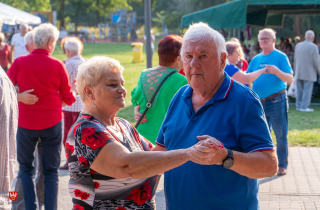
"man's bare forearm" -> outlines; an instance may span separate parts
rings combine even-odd
[[[290,73],[285,73],[279,70],[277,74],[275,75],[278,77],[283,81],[288,83],[291,84],[293,80],[293,75]]]
[[[244,153],[233,151],[234,159],[234,164],[230,169],[240,174],[241,175],[254,179],[261,178],[270,177],[274,176],[277,173],[278,163],[276,155],[274,151],[261,151],[250,153]]]

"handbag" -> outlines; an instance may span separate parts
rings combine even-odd
[[[293,81],[290,85],[288,89],[288,95],[293,98],[296,98],[296,76],[295,78],[294,76]]]
[[[177,73],[177,71],[172,71],[174,72],[169,73],[161,82],[153,95],[149,102],[146,104],[146,108],[141,116],[137,122],[135,126],[136,129],[139,125],[141,121],[150,107],[151,107],[154,100],[157,94],[164,83],[169,77],[175,73]]]

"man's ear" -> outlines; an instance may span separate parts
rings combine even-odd
[[[226,65],[227,54],[224,52],[223,53],[222,52],[220,56],[221,64],[221,70],[223,71]]]
[[[94,93],[94,91],[92,87],[86,86],[84,88],[84,92],[88,98],[90,98],[93,102],[95,100]]]

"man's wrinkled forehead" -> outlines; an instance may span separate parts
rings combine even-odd
[[[182,51],[183,49],[183,54],[190,54],[190,53],[195,51],[199,53],[204,53],[216,50],[216,46],[214,42],[214,41],[206,39],[199,39],[201,40],[193,41],[188,40],[183,44]]]

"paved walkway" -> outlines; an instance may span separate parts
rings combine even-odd
[[[260,180],[260,189],[259,193],[261,208],[263,210],[267,209],[278,210],[296,209],[305,210],[320,210],[320,148],[292,147],[289,150],[289,166],[287,176],[277,176]],[[72,209],[72,205],[71,198],[68,193],[68,187],[69,173],[65,170],[61,170],[59,173],[59,185],[58,210],[68,210]],[[165,210],[165,199],[163,191],[163,179],[161,179],[156,195],[157,210]],[[62,164],[65,160],[64,154],[62,154]]]

